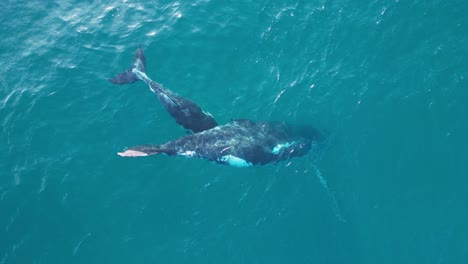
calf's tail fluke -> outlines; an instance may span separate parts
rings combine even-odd
[[[131,67],[125,71],[121,73],[120,73],[108,80],[112,83],[117,84],[123,84],[132,83],[141,79],[133,72],[133,68],[139,71],[144,73],[146,69],[146,62],[144,53],[140,45],[136,51],[135,51]]]

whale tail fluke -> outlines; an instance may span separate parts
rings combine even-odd
[[[142,145],[138,146],[132,147],[122,152],[120,152],[116,153],[120,156],[125,157],[139,157],[144,156],[155,155],[160,153],[164,153],[165,151],[158,146],[156,145]]]
[[[136,51],[135,51],[131,67],[127,70],[124,72],[118,74],[109,80],[111,83],[116,84],[123,84],[132,83],[137,81],[140,80],[138,76],[134,73],[133,74],[133,69],[135,69],[139,71],[144,73],[146,70],[146,62],[144,53],[140,45]]]

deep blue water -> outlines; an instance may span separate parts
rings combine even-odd
[[[468,148],[466,115],[468,111],[468,2],[462,1],[271,1],[133,1],[129,0],[81,1],[4,0],[1,5],[0,30],[0,264],[27,263],[468,263]],[[221,123],[237,118],[311,124],[327,135],[327,143],[305,157],[270,165],[243,169],[224,166],[202,160],[163,156],[129,159],[118,157],[116,153],[132,145],[165,142],[185,135],[143,83],[114,87],[106,79],[127,68],[138,43],[145,49],[148,75],[168,88],[197,102]]]

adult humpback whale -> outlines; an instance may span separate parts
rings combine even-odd
[[[143,51],[140,46],[136,51],[130,69],[113,77],[109,81],[115,84],[124,84],[141,80],[148,84],[149,88],[155,93],[160,101],[176,122],[194,133],[181,138],[158,145],[143,145],[132,147],[118,154],[124,157],[133,157],[160,154],[201,158],[218,163],[241,167],[278,162],[292,157],[305,155],[311,148],[312,143],[318,134],[312,129],[295,129],[284,124],[272,122],[255,122],[248,120],[234,120],[227,124],[219,126],[211,115],[205,112],[194,102],[174,93],[151,80],[146,74],[146,61]]]

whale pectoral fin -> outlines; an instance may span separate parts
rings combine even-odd
[[[116,153],[120,156],[125,157],[137,157],[153,155],[158,154],[163,152],[158,145],[142,145],[138,146],[132,147],[122,152],[120,152]]]
[[[148,156],[148,154],[143,152],[132,150],[127,150],[125,151],[116,153],[120,156],[125,157],[133,157]]]

